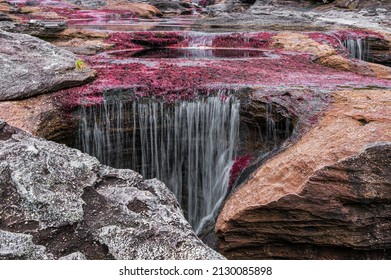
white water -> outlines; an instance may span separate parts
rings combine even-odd
[[[343,41],[344,48],[345,47],[346,48],[351,58],[355,58],[361,60],[368,61],[370,49],[370,47],[368,43],[365,39],[347,39]]]
[[[141,101],[125,102],[119,98],[107,98],[102,105],[80,109],[80,120],[78,146],[81,150],[97,157],[102,163],[119,168],[130,168],[139,172],[146,178],[160,178],[174,193],[187,214],[188,219],[194,230],[198,228],[203,218],[209,216],[224,198],[228,186],[230,170],[234,159],[239,130],[239,102],[235,97],[224,98],[216,96],[211,97],[169,104],[148,100]]]
[[[191,48],[203,48],[212,47],[213,43],[213,39],[214,39],[216,35],[215,34],[211,34],[198,32],[188,32],[187,35],[188,40],[189,44],[188,46]]]

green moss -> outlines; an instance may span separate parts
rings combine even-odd
[[[81,59],[77,59],[75,63],[75,69],[78,71],[82,70],[86,68],[86,63]]]

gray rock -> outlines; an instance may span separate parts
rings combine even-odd
[[[55,227],[76,223],[83,219],[83,200],[79,197],[82,195],[84,187],[92,186],[97,181],[97,175],[93,173],[98,169],[99,162],[94,158],[89,158],[80,163],[79,159],[81,152],[74,150],[69,150],[64,146],[59,146],[53,151],[45,149],[47,145],[41,141],[24,134],[14,134],[13,139],[17,142],[8,141],[1,144],[0,156],[3,160],[0,166],[0,173],[5,174],[1,171],[12,170],[9,174],[10,178],[10,183],[14,186],[22,201],[21,206],[24,210],[25,219],[39,221],[40,228]]]
[[[73,252],[75,253],[72,253],[63,257],[59,258],[59,260],[86,260],[86,258],[82,253],[78,252]]]
[[[30,20],[25,23],[6,21],[0,21],[0,29],[7,32],[27,34],[41,38],[53,38],[57,37],[60,32],[64,31],[67,27],[65,22],[61,21],[56,21],[34,20]]]
[[[92,8],[96,8],[101,7],[106,5],[106,1],[104,0],[68,0],[68,2],[69,2],[76,5],[84,7]]]
[[[0,230],[0,260],[11,259],[29,259],[38,260],[51,259],[54,257],[50,254],[46,254],[46,250],[44,246],[38,246],[34,244],[32,240],[34,236],[25,234],[15,233]]]
[[[102,243],[108,246],[110,252],[116,259],[197,259],[214,258],[218,259],[222,257],[203,245],[202,242],[193,238],[186,238],[184,234],[190,234],[192,230],[182,214],[173,194],[169,191],[163,183],[155,179],[143,182],[151,189],[148,191],[144,191],[134,188],[125,187],[121,188],[108,186],[97,191],[106,196],[115,203],[119,203],[124,211],[129,213],[138,223],[133,226],[125,228],[121,228],[117,226],[106,226],[99,229],[96,233],[97,239]],[[156,197],[160,203],[156,205]],[[174,246],[175,250],[171,250]]]
[[[0,21],[13,21],[11,17],[10,17],[6,14],[2,12],[0,12]]]
[[[224,258],[199,240],[186,220],[173,194],[162,182],[155,180],[144,180],[141,175],[131,170],[121,170],[102,165],[93,157],[62,145],[34,137],[17,129],[11,127],[0,121],[0,196],[3,200],[0,206],[0,230],[4,233],[0,237],[1,245],[0,258],[42,258],[83,259],[82,255],[87,259],[220,259]],[[25,244],[16,246],[11,244]]]
[[[68,87],[80,85],[86,83],[94,78],[95,72],[88,68],[80,70],[76,69],[75,64],[78,58],[73,53],[56,47],[51,44],[37,38],[28,35],[11,33],[0,30],[0,63],[2,67],[0,69],[0,101],[8,100],[19,99],[57,90]]]

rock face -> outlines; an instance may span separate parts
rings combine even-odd
[[[273,41],[270,47],[291,51],[302,51],[311,54],[314,62],[342,71],[350,71],[365,76],[370,76],[385,79],[391,79],[391,68],[381,65],[362,61],[352,60],[342,56],[338,53],[337,49],[326,44],[320,44],[308,35],[295,32],[281,32],[273,37]],[[383,58],[382,62],[386,64],[388,55],[389,55],[388,48],[384,49],[377,47],[378,51],[373,54]],[[384,46],[388,47],[388,40],[372,40],[375,42],[379,41],[384,42]],[[377,61],[381,60],[379,57]],[[383,51],[379,51],[380,48]]]
[[[108,0],[106,5],[105,8],[115,10],[124,10],[131,11],[136,15],[139,17],[148,18],[152,18],[158,16],[162,16],[162,15],[161,11],[152,5],[151,5],[147,3],[142,3],[134,1],[120,0]],[[132,2],[136,2],[137,3],[132,3]]]
[[[76,65],[77,57],[70,52],[56,47],[41,40],[28,35],[17,34],[0,31],[0,62],[2,66],[0,70],[0,101],[8,100],[19,99],[57,90],[64,88],[80,85],[92,80],[95,76],[95,72],[87,67],[84,69],[76,69]]]
[[[137,173],[131,170],[117,170],[100,164],[97,159],[65,146],[34,137],[1,122],[0,129],[0,196],[2,200],[0,207],[0,259],[48,259],[52,258],[81,259],[219,259],[223,258],[199,240],[185,219],[173,194],[158,180],[145,180]]]
[[[390,129],[391,119],[390,90],[351,90],[334,93],[334,104],[325,114],[318,124],[301,137],[299,141],[269,160],[246,182],[234,192],[223,207],[216,225],[216,232],[221,241],[220,248],[225,257],[236,259],[269,258],[300,259],[389,259],[391,255],[391,221],[391,133]]]

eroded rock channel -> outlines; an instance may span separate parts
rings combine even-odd
[[[205,96],[196,96],[191,99],[172,102],[167,102],[146,98],[135,98],[131,91],[117,91],[105,93],[102,102],[96,105],[82,106],[75,111],[75,120],[77,124],[75,147],[96,157],[104,164],[117,168],[129,168],[139,172],[146,178],[157,178],[163,181],[175,194],[187,218],[195,230],[201,229],[204,219],[209,218],[218,208],[241,172],[250,162],[268,151],[278,148],[292,132],[295,119],[283,108],[260,102],[258,106],[250,107],[251,100],[237,92],[224,90]]]

